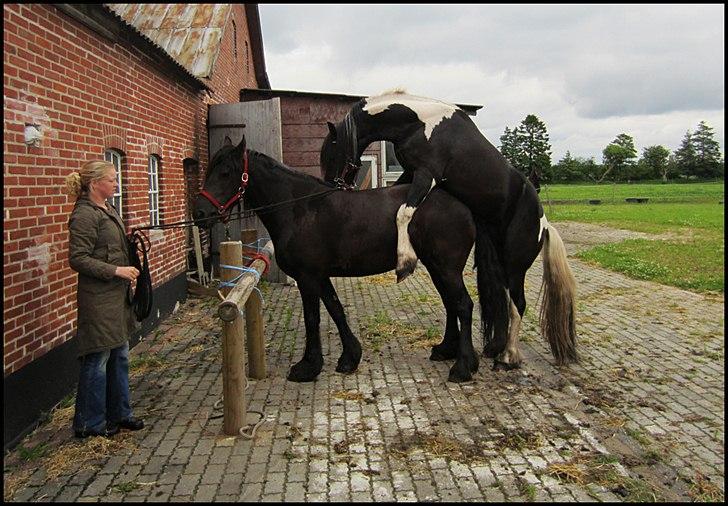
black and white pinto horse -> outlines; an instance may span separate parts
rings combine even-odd
[[[544,296],[540,317],[542,332],[559,364],[576,361],[575,304],[576,284],[568,264],[563,243],[556,229],[548,223],[534,187],[502,155],[481,133],[468,115],[456,106],[436,100],[414,96],[397,90],[360,100],[337,126],[329,122],[329,131],[321,150],[321,164],[324,180],[351,184],[363,152],[371,142],[385,140],[393,143],[396,156],[405,171],[398,183],[410,183],[406,198],[396,213],[398,236],[396,273],[399,281],[412,273],[419,255],[412,247],[408,226],[429,198],[436,186],[452,194],[472,211],[476,224],[475,263],[477,267],[482,319],[485,329],[485,354],[508,368],[519,366],[522,359],[517,346],[518,333],[526,305],[524,290],[525,274],[543,247],[544,269],[543,286]]]
[[[337,327],[344,348],[335,370],[349,374],[357,369],[362,353],[360,344],[348,325],[342,305],[329,278],[373,275],[393,270],[396,263],[397,229],[392,217],[405,200],[408,185],[357,192],[342,191],[317,178],[291,170],[268,156],[245,148],[245,139],[235,147],[228,140],[211,160],[202,191],[195,203],[194,218],[199,225],[226,207],[219,202],[234,202],[237,188],[244,193],[245,209],[254,209],[270,234],[279,267],[296,280],[302,298],[306,333],[306,344],[303,358],[291,368],[287,379],[298,382],[313,381],[322,370],[323,360],[319,328],[321,299]],[[465,287],[462,274],[475,240],[475,225],[469,210],[448,193],[438,190],[433,192],[408,226],[413,248],[429,272],[446,308],[446,327],[443,342],[432,348],[431,360],[457,359],[449,372],[449,381],[460,382],[470,380],[478,368],[478,357],[473,348],[471,334],[473,302]]]

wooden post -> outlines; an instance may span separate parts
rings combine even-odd
[[[263,379],[267,376],[262,309],[262,302],[259,293],[254,290],[249,296],[245,304],[246,338],[248,357],[248,377],[255,379]],[[257,242],[257,229],[246,229],[241,231],[241,240],[243,244],[253,244]],[[257,252],[257,248],[247,247],[243,246],[244,255],[250,252]]]
[[[264,337],[261,296],[258,292],[252,291],[245,305],[245,310],[247,346],[249,371],[248,376],[254,379],[263,379],[267,376],[266,365],[266,358]]]
[[[258,237],[257,236],[257,229],[242,229],[241,232],[241,240],[243,245],[244,251],[251,250],[255,251],[255,248],[247,247],[244,245],[248,244],[252,244],[256,242]]]
[[[245,395],[245,371],[244,354],[245,330],[241,315],[238,312],[232,320],[223,322],[223,411],[224,415],[223,430],[226,435],[238,435],[240,430],[245,424],[247,409]],[[242,267],[242,243],[237,241],[220,242],[220,264]],[[241,272],[231,269],[221,268],[221,280],[228,281],[234,279]],[[225,287],[222,292],[227,295],[233,287]]]

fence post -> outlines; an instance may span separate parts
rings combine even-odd
[[[258,380],[263,379],[267,376],[266,368],[265,345],[263,327],[262,309],[261,298],[259,292],[254,291],[250,293],[245,305],[246,342],[248,355],[248,377]],[[244,244],[252,244],[257,242],[257,229],[247,229],[241,231],[241,239]],[[244,254],[248,251],[257,252],[257,249],[249,248],[244,247]]]
[[[225,435],[238,435],[240,430],[245,424],[247,412],[245,393],[245,380],[246,382],[244,355],[245,330],[241,315],[239,314],[231,321],[223,321],[223,412],[224,416],[223,427]],[[242,243],[238,241],[220,242],[220,264],[239,267],[243,267],[242,254]],[[240,273],[236,270],[221,268],[221,280],[230,281]],[[225,287],[223,292],[226,296],[233,287]]]

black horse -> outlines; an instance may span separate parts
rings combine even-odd
[[[244,138],[237,147],[228,142],[216,153],[210,163],[203,190],[195,204],[194,218],[200,224],[223,208],[219,203],[232,201],[236,190],[242,187],[246,209],[254,208],[270,234],[277,262],[281,269],[297,281],[303,303],[306,332],[306,344],[303,359],[291,368],[287,379],[300,382],[314,380],[322,370],[323,360],[319,331],[321,298],[339,331],[343,349],[335,371],[349,373],[357,369],[362,353],[360,344],[348,326],[342,305],[329,278],[372,275],[392,270],[396,263],[397,228],[391,217],[404,200],[408,190],[406,185],[359,192],[341,191],[317,178],[296,172],[267,156],[245,148]],[[443,342],[432,348],[431,360],[457,359],[449,372],[449,381],[459,382],[470,380],[478,368],[478,358],[473,348],[471,332],[473,302],[464,285],[462,273],[475,240],[475,226],[471,214],[464,205],[443,190],[435,190],[408,226],[413,247],[429,272],[446,308],[447,320]]]
[[[526,305],[524,290],[525,274],[543,247],[544,253],[544,299],[541,309],[541,328],[559,364],[577,360],[574,322],[575,282],[567,261],[564,246],[556,229],[548,223],[534,187],[501,154],[481,133],[468,115],[456,106],[431,99],[412,96],[397,90],[382,95],[361,99],[338,125],[329,123],[329,131],[321,150],[321,163],[324,179],[351,184],[363,152],[372,141],[386,140],[393,143],[396,156],[405,171],[399,183],[410,182],[406,198],[396,213],[399,238],[397,249],[397,278],[402,280],[414,270],[417,258],[406,231],[418,207],[429,201],[428,195],[437,184],[466,205],[473,214],[477,229],[475,257],[478,274],[482,320],[485,326],[485,355],[516,368],[522,360],[515,344]]]

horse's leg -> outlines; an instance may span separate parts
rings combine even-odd
[[[524,281],[525,273],[515,276],[511,276],[509,280],[509,295],[510,321],[506,346],[503,352],[495,358],[494,369],[504,369],[508,370],[512,369],[519,368],[522,362],[522,356],[518,346],[518,336],[520,329],[523,315],[525,312],[526,304],[524,290]]]
[[[526,184],[512,220],[509,224],[505,236],[503,257],[506,263],[508,291],[510,298],[509,306],[510,318],[506,347],[495,358],[494,369],[499,368],[513,369],[519,367],[522,361],[522,357],[518,347],[518,335],[526,306],[524,291],[524,282],[526,273],[539,253],[541,246],[541,225],[539,217],[539,205],[538,198],[530,185]]]
[[[321,293],[321,297],[327,310],[337,327],[342,343],[343,350],[337,364],[336,371],[342,373],[349,373],[354,372],[357,368],[361,359],[362,349],[358,340],[351,330],[347,322],[343,307],[329,278],[322,280]]]
[[[431,352],[430,360],[437,361],[442,361],[452,359],[456,357],[458,347],[460,331],[458,327],[457,315],[457,311],[446,305],[446,324],[445,331],[442,342],[432,347]]]
[[[397,277],[397,282],[401,282],[414,271],[417,262],[417,258],[409,238],[408,227],[413,215],[417,208],[435,185],[436,181],[428,171],[423,169],[414,172],[412,185],[409,189],[405,203],[400,206],[396,217],[398,230],[397,263],[396,271]]]
[[[297,279],[298,287],[302,298],[306,333],[306,343],[303,358],[289,370],[288,380],[296,382],[307,382],[315,380],[322,368],[323,360],[319,329],[320,321],[320,282],[313,282],[309,280]]]
[[[453,266],[457,263],[455,258],[447,259],[439,258],[435,263],[429,254],[423,257],[423,261],[429,272],[436,288],[440,294],[447,311],[448,319],[445,338],[441,344],[432,348],[431,360],[437,360],[436,356],[441,354],[448,358],[456,358],[455,364],[451,367],[448,380],[454,382],[464,382],[472,379],[472,373],[478,372],[479,360],[472,343],[472,320],[473,302],[464,284],[462,276],[462,263],[460,270],[453,268],[441,268],[442,265]]]
[[[431,276],[433,283],[441,297],[446,311],[446,324],[444,336],[441,343],[432,347],[431,352],[430,360],[437,361],[442,361],[455,358],[457,356],[460,333],[458,326],[457,315],[457,308],[452,306],[448,301],[443,283],[440,277],[439,271],[431,268],[431,266],[426,265]]]
[[[451,281],[448,285],[451,298],[456,301],[457,314],[460,324],[459,342],[457,358],[450,371],[448,380],[454,382],[462,382],[472,380],[472,373],[477,372],[479,363],[478,358],[472,343],[472,320],[473,302],[464,285],[461,273],[453,273],[450,275]]]

